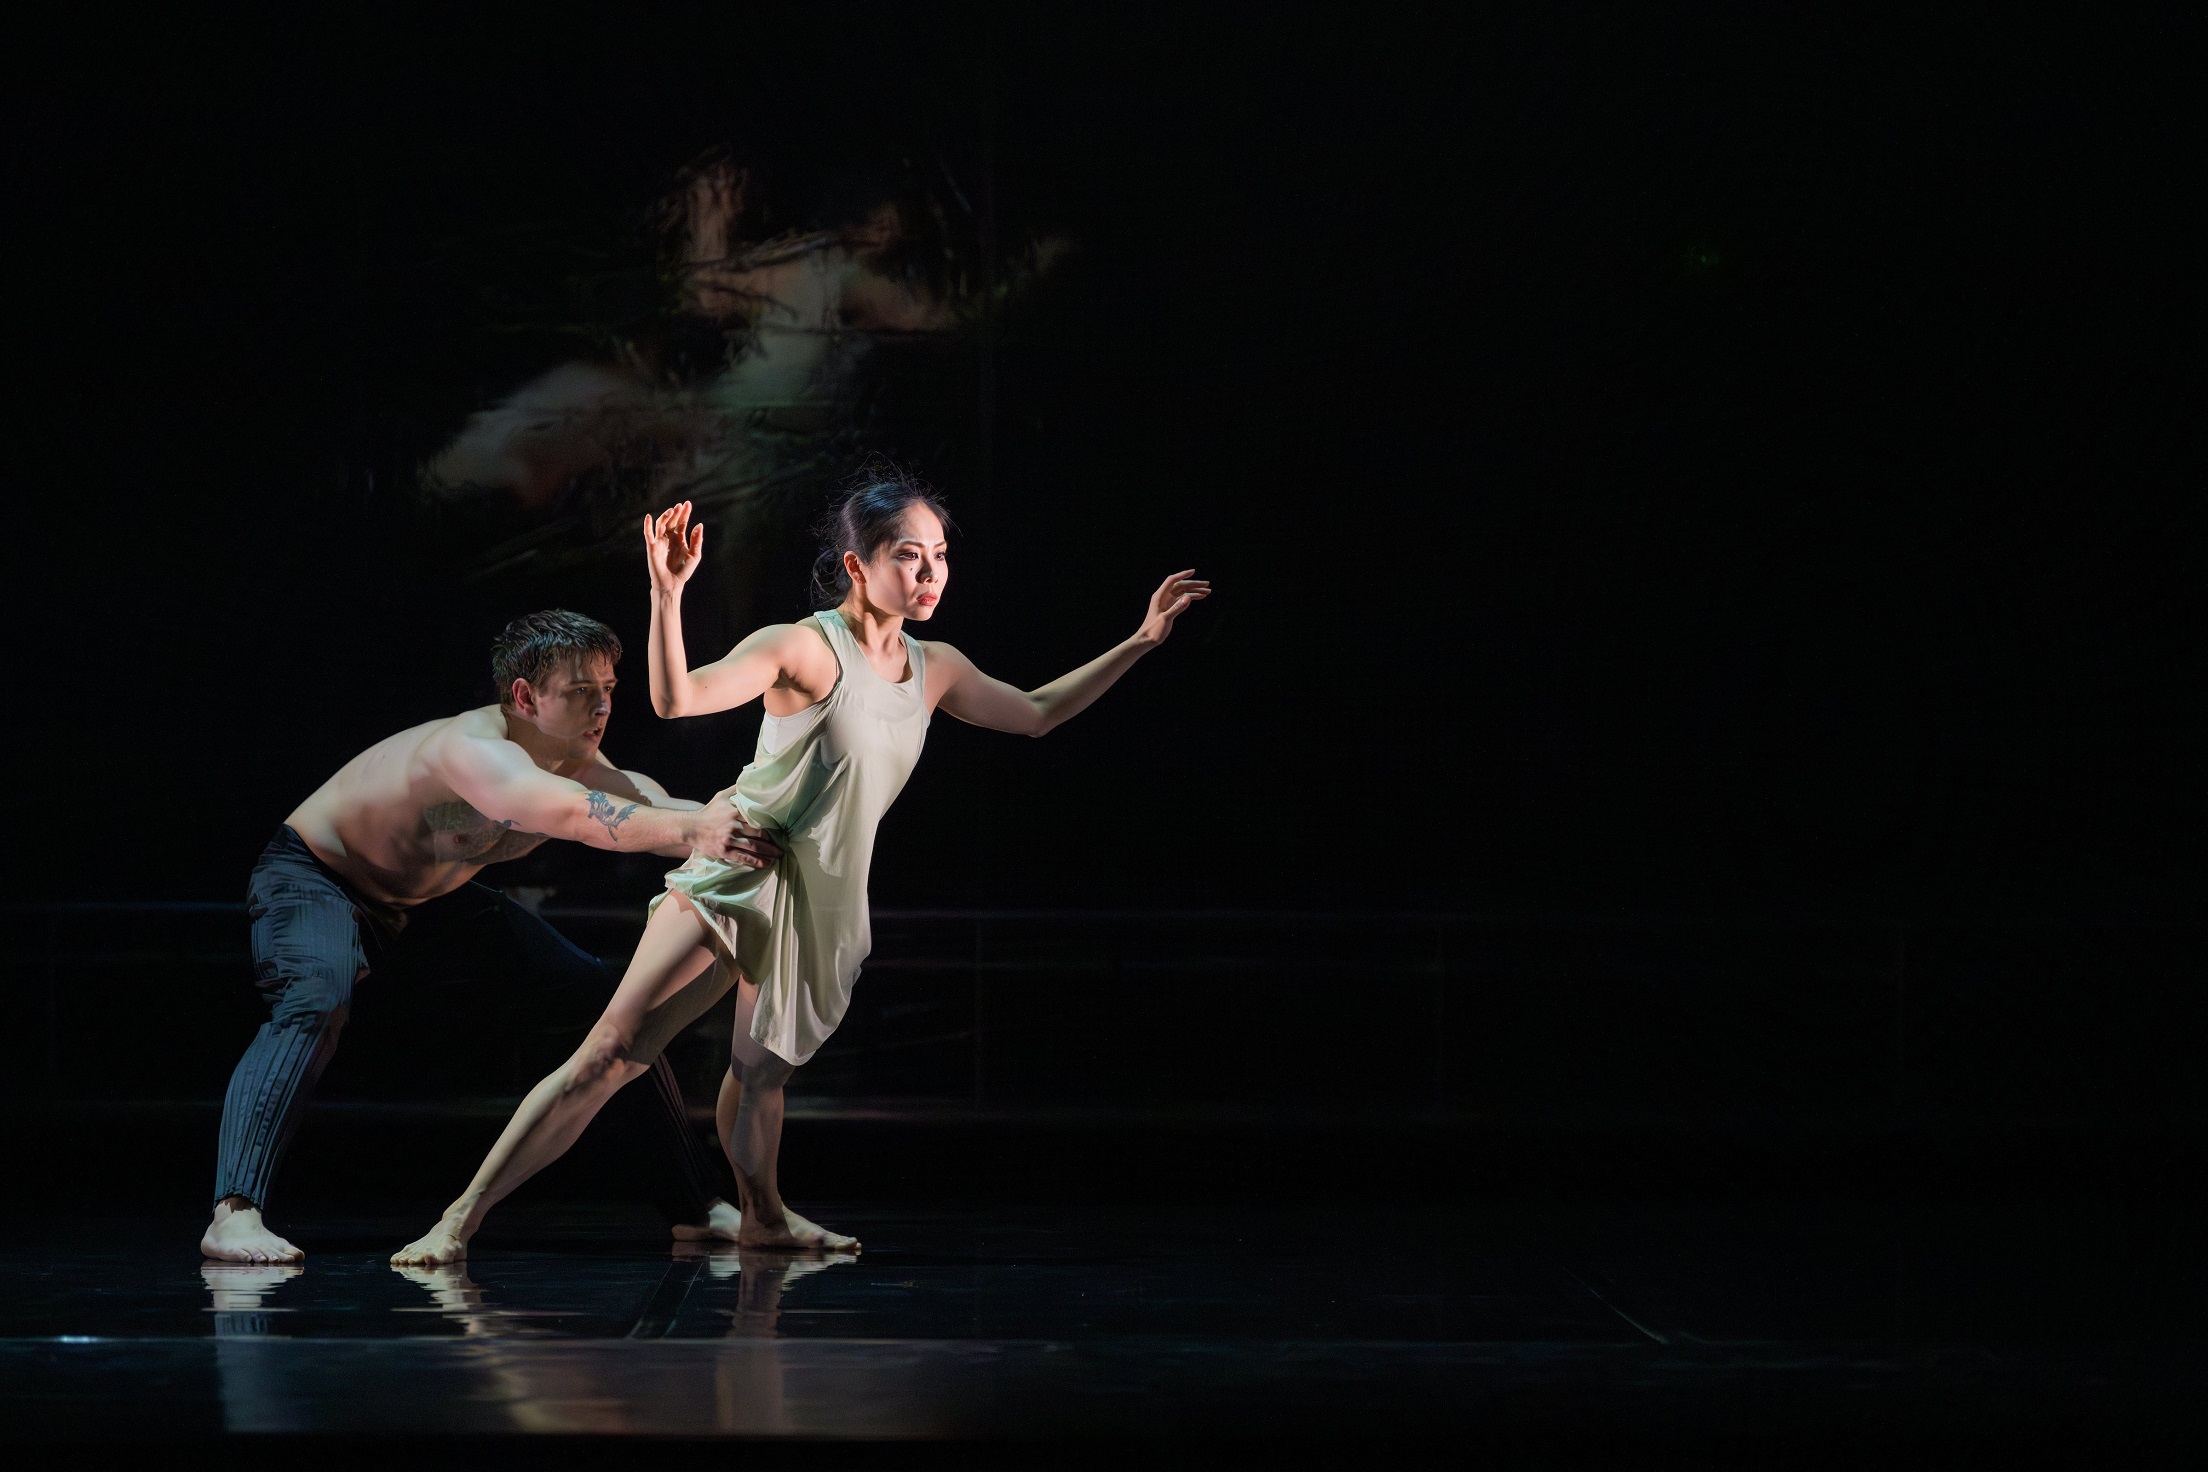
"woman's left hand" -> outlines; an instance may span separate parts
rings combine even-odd
[[[1208,597],[1211,591],[1210,582],[1193,577],[1194,569],[1187,569],[1167,577],[1152,598],[1137,634],[1138,638],[1152,645],[1162,644],[1171,632],[1177,618],[1196,601]]]

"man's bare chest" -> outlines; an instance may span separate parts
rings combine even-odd
[[[488,865],[521,857],[547,841],[544,835],[515,831],[509,823],[491,820],[463,800],[455,800],[428,805],[423,818],[430,831],[433,853],[439,861]]]

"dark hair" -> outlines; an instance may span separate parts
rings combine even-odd
[[[903,512],[917,504],[932,510],[949,530],[952,519],[933,489],[889,460],[875,457],[844,481],[833,504],[815,527],[820,546],[813,573],[813,589],[818,608],[836,607],[850,591],[851,581],[842,561],[844,552],[855,552],[863,563],[896,535]]]
[[[510,621],[494,642],[492,653],[492,673],[501,707],[510,703],[514,680],[521,679],[540,689],[560,666],[571,661],[578,664],[594,653],[618,664],[623,652],[622,642],[610,628],[586,616],[563,610],[545,610]]]

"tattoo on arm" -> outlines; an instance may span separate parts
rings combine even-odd
[[[589,816],[606,828],[610,838],[616,836],[618,828],[637,810],[638,804],[632,803],[617,808],[615,801],[602,792],[593,790],[588,793]]]

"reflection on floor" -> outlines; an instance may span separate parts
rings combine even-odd
[[[1734,1206],[1477,1209],[1414,1212],[1041,1210],[982,1213],[822,1210],[819,1218],[865,1235],[864,1255],[790,1256],[667,1244],[642,1216],[566,1207],[509,1223],[463,1267],[396,1271],[382,1260],[417,1220],[299,1222],[304,1266],[203,1265],[190,1253],[192,1223],[57,1223],[0,1257],[0,1417],[18,1437],[190,1437],[227,1431],[341,1434],[618,1433],[873,1438],[1087,1436],[1411,1437],[1479,1432],[1673,1439],[2056,1432],[2196,1424],[2208,1394],[2208,1290],[2187,1211],[2121,1207]]]

